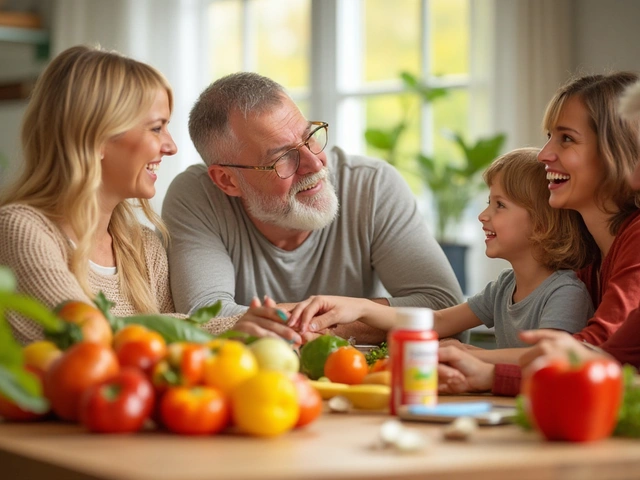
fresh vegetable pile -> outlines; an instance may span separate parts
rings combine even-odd
[[[301,370],[306,373],[312,379],[311,384],[325,400],[335,400],[329,403],[330,410],[346,411],[353,407],[357,409],[383,410],[388,408],[390,396],[390,372],[387,368],[388,357],[379,355],[369,364],[365,355],[338,337],[323,335],[304,345],[301,350]]]
[[[244,338],[250,345],[228,337],[242,336],[237,332],[229,332],[215,339],[192,323],[161,315],[114,318],[94,306],[75,301],[65,302],[52,312],[34,300],[15,293],[15,282],[10,272],[0,266],[0,416],[9,421],[33,421],[55,416],[65,421],[80,422],[91,431],[101,433],[122,433],[139,431],[144,428],[160,428],[183,435],[210,435],[231,428],[250,435],[275,436],[313,422],[322,412],[322,399],[307,378],[299,373],[298,357],[285,340],[270,338]],[[49,340],[36,342],[22,348],[15,341],[3,314],[8,308],[31,318],[42,325]],[[220,308],[214,307],[200,312],[190,319],[196,324],[211,318]],[[108,304],[102,296],[99,303],[108,309]]]

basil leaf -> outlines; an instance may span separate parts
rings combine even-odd
[[[95,297],[94,302],[99,310],[101,311],[110,324],[111,328],[114,332],[120,330],[124,325],[121,318],[115,316],[111,313],[111,309],[115,304],[106,298],[106,297],[102,291],[99,291]]]
[[[4,309],[0,308],[0,365],[4,365],[8,367],[18,367],[22,365],[23,360],[22,347],[15,341],[10,327],[4,316]]]
[[[0,291],[0,307],[7,309],[12,310],[25,316],[35,321],[47,329],[54,331],[62,330],[65,322],[60,319],[46,307],[38,301],[25,295],[3,291]]]
[[[63,328],[61,330],[53,331],[46,329],[44,331],[46,339],[54,343],[59,349],[64,350],[75,344],[80,342],[84,339],[82,331],[79,325],[69,322],[64,322]]]
[[[140,315],[120,318],[117,320],[122,321],[123,325],[135,324],[139,324],[162,335],[167,343],[180,342],[184,342],[205,343],[215,338],[214,336],[204,331],[197,326],[178,318],[158,314],[154,315]]]
[[[253,336],[247,333],[234,330],[229,330],[216,335],[215,337],[219,339],[229,339],[229,338],[242,340],[247,345],[252,343],[256,341],[260,337]]]
[[[24,370],[20,366],[14,367],[0,364],[0,392],[23,409],[36,413],[46,413],[49,409],[49,404],[42,394],[41,382],[32,374]]]
[[[211,319],[217,316],[220,311],[222,307],[221,301],[218,301],[212,305],[198,309],[198,310],[188,318],[189,321],[198,324],[203,324],[207,322]]]
[[[613,435],[628,437],[640,437],[640,385],[636,383],[637,375],[636,369],[629,365],[624,365],[622,371],[624,383],[624,391],[622,403],[619,412],[618,421]]]

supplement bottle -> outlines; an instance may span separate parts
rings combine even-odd
[[[396,308],[396,325],[388,334],[388,344],[391,369],[391,389],[390,410],[392,415],[396,415],[399,405],[435,405],[437,401],[438,336],[433,329],[433,311],[427,308]]]

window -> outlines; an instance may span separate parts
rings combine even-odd
[[[420,205],[434,230],[436,221],[427,188],[416,174],[415,154],[419,151],[433,156],[438,161],[454,161],[462,157],[457,146],[441,133],[445,129],[458,132],[469,141],[493,131],[490,93],[493,32],[493,5],[491,1],[455,0],[208,0],[207,7],[209,32],[208,61],[211,81],[226,74],[241,70],[258,72],[274,79],[285,86],[309,120],[321,120],[330,123],[329,143],[340,146],[348,152],[380,157],[384,154],[366,143],[364,133],[369,128],[388,129],[406,116],[408,127],[398,145],[400,170],[421,200]],[[432,87],[446,87],[449,94],[428,105],[422,105],[417,95],[406,94],[399,74],[404,71],[413,74]],[[477,213],[482,209],[482,200],[467,211],[467,215],[458,235],[462,243],[474,243],[478,234]],[[480,244],[471,255],[483,259],[484,255]],[[479,281],[470,291],[477,291],[485,282]]]
[[[365,143],[363,132],[370,127],[385,128],[399,121],[406,103],[411,127],[403,141],[403,150],[409,152],[421,148],[440,157],[456,157],[455,147],[439,133],[443,127],[469,135],[470,81],[470,36],[472,8],[469,0],[212,0],[208,5],[209,27],[209,70],[211,80],[239,70],[255,71],[270,77],[284,85],[309,118],[327,120],[331,126],[330,141],[354,153],[380,154]],[[433,86],[452,87],[449,95],[421,111],[416,97],[400,98],[403,87],[399,75],[403,70],[418,76]]]

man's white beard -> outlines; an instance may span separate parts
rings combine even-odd
[[[338,211],[338,201],[335,189],[330,180],[327,169],[323,168],[320,172],[306,177],[297,184],[293,185],[287,198],[267,197],[261,192],[248,184],[242,176],[237,177],[241,188],[245,207],[251,216],[262,222],[290,230],[305,231],[320,229],[330,224],[336,216]],[[296,194],[321,180],[324,180],[323,190],[303,203],[296,198]]]

